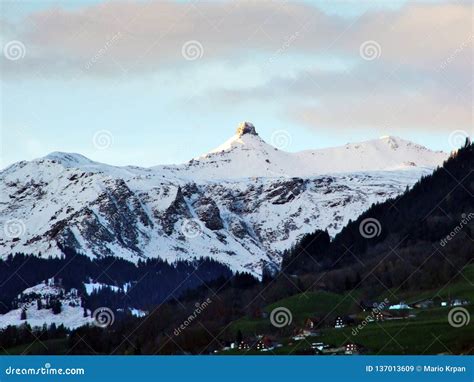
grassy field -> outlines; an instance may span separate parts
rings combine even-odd
[[[381,322],[372,322],[357,331],[355,326],[338,329],[329,327],[322,329],[318,337],[309,337],[300,341],[291,340],[290,331],[278,332],[271,324],[269,318],[252,319],[247,317],[236,321],[230,326],[230,332],[235,333],[240,329],[244,336],[254,336],[258,334],[271,334],[278,337],[278,341],[284,346],[273,350],[273,354],[292,354],[309,350],[312,342],[323,342],[337,348],[349,342],[353,342],[363,346],[367,354],[408,354],[473,353],[474,335],[473,318],[469,325],[458,328],[452,327],[448,321],[448,314],[452,307],[438,308],[411,310],[417,317]],[[301,294],[280,300],[266,307],[264,311],[269,312],[278,307],[285,307],[291,311],[293,317],[292,328],[303,327],[307,317],[345,314],[353,307],[359,295],[356,291],[349,295],[340,295],[321,291]],[[470,303],[466,308],[472,318],[474,314],[474,264],[465,268],[460,276],[442,288],[415,293],[396,294],[409,303],[437,296],[445,300],[452,298],[468,299]],[[269,354],[254,351],[245,354]],[[231,351],[226,354],[242,354],[242,352]],[[358,316],[363,320],[365,312],[361,312]],[[380,296],[381,301],[390,294]]]
[[[473,303],[474,301],[474,263],[464,268],[460,275],[453,280],[442,287],[421,292],[400,292],[396,290],[392,290],[390,291],[400,298],[405,300],[409,303],[425,299],[431,299],[437,297],[442,299],[457,298],[466,299]],[[386,297],[390,299],[392,294],[388,292],[383,294],[380,298],[382,300]]]
[[[265,307],[264,311],[269,314],[272,310],[278,307],[285,307],[291,312],[294,325],[302,326],[307,318],[317,316],[323,317],[327,315],[334,316],[343,314],[349,310],[357,301],[357,293],[345,296],[333,293],[320,291],[316,292],[308,292],[295,295],[278,301]],[[229,331],[236,332],[240,329],[244,335],[253,335],[273,329],[268,318],[252,318],[246,317],[232,323]]]

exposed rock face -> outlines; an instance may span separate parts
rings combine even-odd
[[[400,155],[423,160],[424,165],[436,162],[438,155],[399,139],[384,140],[340,148],[335,151],[291,153],[284,152],[264,142],[250,122],[244,122],[237,128],[237,135],[213,152],[183,165],[158,166],[154,168],[116,167],[94,162],[78,154],[55,153],[32,162],[20,162],[0,172],[0,257],[19,252],[45,256],[60,256],[62,247],[70,247],[92,257],[117,256],[134,262],[150,257],[161,257],[171,262],[208,256],[229,266],[234,270],[261,274],[263,267],[279,265],[283,251],[294,245],[303,235],[319,229],[327,229],[330,235],[334,235],[374,203],[398,195],[431,170],[410,164],[409,171],[393,170],[390,164],[399,162],[397,156],[387,163],[391,171],[323,173],[318,165],[337,160],[338,166],[347,162],[347,155],[365,166],[380,157],[379,152]],[[365,152],[376,154],[367,158]]]
[[[256,135],[258,135],[255,128],[253,124],[249,122],[244,122],[240,123],[236,131],[237,136],[241,136],[245,134]]]
[[[215,231],[224,228],[223,222],[221,218],[219,209],[217,205],[211,198],[204,196],[196,201],[194,205],[197,214],[200,220],[204,222],[205,226],[211,230]]]
[[[191,218],[191,213],[185,200],[183,196],[182,191],[180,186],[178,186],[174,200],[161,217],[161,225],[164,231],[167,235],[171,235],[173,233],[175,225],[180,218]]]

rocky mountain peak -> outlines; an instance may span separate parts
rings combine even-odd
[[[255,127],[252,123],[248,122],[242,122],[242,124],[241,122],[237,128],[236,133],[240,138],[243,134],[258,135],[256,131]]]

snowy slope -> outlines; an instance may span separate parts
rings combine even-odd
[[[384,137],[374,140],[332,148],[291,153],[280,150],[268,144],[260,138],[252,124],[245,122],[239,126],[237,133],[222,145],[204,155],[194,159],[184,165],[160,167],[175,175],[195,179],[234,179],[254,177],[274,177],[278,176],[293,177],[311,177],[323,174],[328,174],[373,171],[403,170],[415,167],[421,168],[425,167],[432,168],[442,163],[448,157],[445,153],[432,151],[424,147],[397,137]]]
[[[101,325],[100,318],[100,308],[93,312],[87,308],[87,316],[84,318],[84,309],[81,305],[81,299],[77,290],[73,288],[68,291],[54,283],[54,278],[50,278],[48,282],[35,285],[24,290],[17,296],[17,307],[0,316],[0,330],[9,326],[20,326],[26,323],[33,328],[37,327],[41,328],[45,325],[49,328],[53,323],[57,326],[62,325],[66,328],[73,329],[86,325]],[[88,295],[105,287],[118,292],[120,288],[109,285],[91,282],[92,283],[84,283]],[[48,302],[54,299],[61,301],[61,312],[57,314],[53,313],[52,309],[48,306]],[[141,317],[147,316],[148,312],[131,307],[126,308],[132,316]],[[41,309],[38,309],[38,300],[41,300]],[[22,320],[22,312],[24,312],[26,318]],[[123,291],[127,289],[129,285],[124,285]],[[117,312],[124,312],[124,309],[117,309]],[[114,318],[114,313],[109,310],[113,316]]]
[[[17,326],[27,323],[33,328],[38,327],[49,326],[54,323],[56,326],[63,325],[67,328],[73,329],[88,324],[93,324],[94,320],[89,309],[87,317],[84,317],[84,310],[81,306],[81,300],[74,289],[66,293],[64,289],[50,282],[46,284],[42,283],[26,289],[18,296],[18,307],[0,316],[0,329],[4,328],[10,325]],[[52,309],[47,306],[49,299],[59,299],[61,302],[61,312],[57,314],[53,313]],[[42,301],[42,308],[38,310],[38,300]],[[26,314],[26,320],[21,319],[23,310]]]
[[[133,261],[149,257],[161,257],[171,261],[207,256],[229,265],[232,269],[260,274],[264,264],[278,264],[282,250],[291,247],[299,237],[318,228],[327,229],[333,236],[351,219],[355,218],[372,204],[397,195],[446,159],[446,154],[432,151],[401,139],[392,137],[329,149],[289,153],[276,149],[262,140],[250,123],[243,123],[231,139],[218,148],[183,165],[147,168],[110,166],[92,161],[78,154],[54,153],[31,162],[20,162],[0,172],[0,226],[0,256],[21,252],[45,256],[60,256],[59,244],[71,247],[89,256],[116,256]]]

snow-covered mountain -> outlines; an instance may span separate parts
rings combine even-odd
[[[442,163],[448,157],[445,153],[432,151],[424,147],[397,137],[388,136],[374,140],[332,148],[316,150],[309,150],[293,153],[283,151],[266,143],[257,133],[252,123],[244,122],[238,128],[236,134],[223,144],[210,152],[192,160],[184,165],[160,167],[170,171],[173,175],[186,177],[194,179],[234,179],[254,177],[312,177],[323,174],[328,174],[373,171],[404,170],[414,167],[425,167],[432,168]],[[277,133],[274,137],[276,141],[290,139],[285,132]]]
[[[112,166],[92,161],[78,154],[56,153],[28,162],[19,162],[0,172],[0,223],[4,229],[0,230],[0,256],[21,252],[44,256],[61,256],[60,245],[71,247],[89,256],[117,256],[134,261],[150,257],[161,257],[171,261],[207,256],[229,265],[232,269],[260,274],[264,264],[278,264],[283,250],[292,246],[302,234],[325,228],[333,235],[372,204],[397,195],[447,158],[445,153],[432,151],[399,138],[391,137],[328,149],[288,153],[269,145],[259,137],[252,123],[242,123],[232,138],[216,149],[185,164],[149,168]]]

